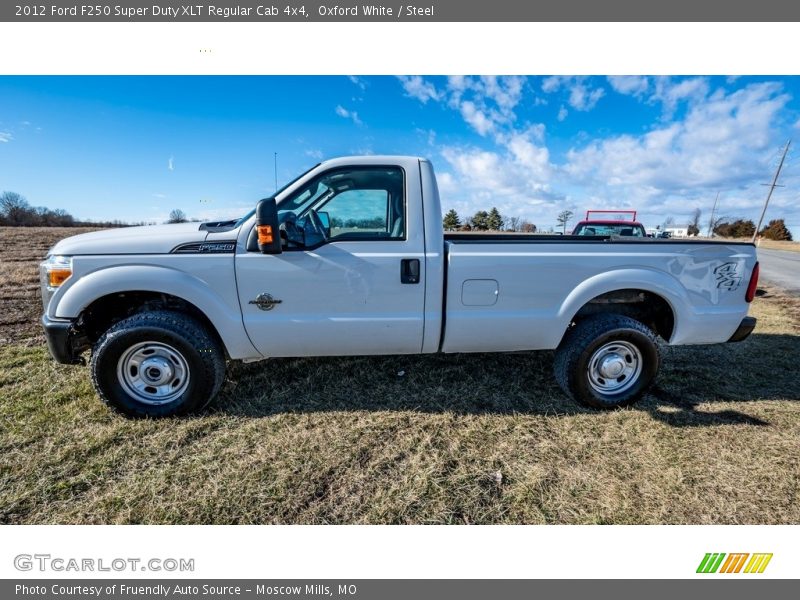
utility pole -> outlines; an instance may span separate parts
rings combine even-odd
[[[751,241],[754,243],[762,224],[772,193],[776,187],[783,187],[776,184],[787,154],[791,143],[791,138],[786,144],[784,151],[771,184],[764,184],[770,187],[760,218],[756,227]]]
[[[713,236],[714,218],[716,211],[718,203],[720,192],[718,191],[716,195],[715,201],[712,209],[709,224],[707,237],[712,238]]]
[[[275,187],[275,191],[276,193],[278,189],[277,176],[277,152],[274,152],[274,175]]]

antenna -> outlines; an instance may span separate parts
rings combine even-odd
[[[718,190],[711,213],[709,224],[707,237],[712,238],[713,236],[714,218],[716,211],[718,203],[720,193]]]
[[[779,164],[771,184],[762,184],[765,185],[769,185],[770,189],[767,196],[765,203],[751,241],[755,243],[757,236],[762,224],[772,193],[776,187],[784,187],[778,185],[777,182],[779,175],[781,171],[787,154],[791,143],[791,139],[787,141]]]
[[[275,191],[276,193],[278,189],[277,176],[277,152],[274,152],[274,175],[275,187]]]

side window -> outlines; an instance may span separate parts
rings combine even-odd
[[[328,241],[357,240],[389,240],[406,239],[404,179],[402,170],[395,167],[362,167],[350,169],[338,169],[322,175],[284,205],[295,213],[298,223],[308,229],[308,222],[315,212],[326,231]]]
[[[322,208],[330,225],[330,239],[350,237],[392,237],[389,225],[390,201],[390,195],[387,190],[379,189],[371,190],[348,190],[336,196]]]

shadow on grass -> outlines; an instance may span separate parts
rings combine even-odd
[[[567,398],[556,385],[552,373],[552,352],[524,352],[520,353],[277,359],[248,364],[233,364],[223,391],[211,410],[235,416],[259,417],[277,414],[344,411],[407,411],[469,415],[562,415],[597,414]],[[655,419],[676,427],[732,424],[769,425],[764,420],[733,409],[717,410],[719,404],[760,400],[797,399],[796,364],[795,357],[800,356],[800,336],[755,334],[742,343],[711,346],[665,347],[663,367],[656,387],[631,410],[646,411]]]

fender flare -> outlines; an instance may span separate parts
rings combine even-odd
[[[674,316],[673,338],[688,317],[686,311],[691,304],[685,288],[673,277],[661,271],[639,268],[621,268],[595,275],[585,280],[573,289],[563,302],[557,314],[557,318],[564,331],[580,309],[595,297],[611,292],[628,289],[636,289],[652,293],[664,299],[670,307]]]
[[[71,319],[77,318],[91,303],[102,297],[117,293],[134,292],[151,292],[169,294],[192,304],[206,316],[216,329],[230,357],[234,359],[261,357],[247,337],[242,321],[239,306],[232,307],[218,294],[200,279],[171,267],[148,265],[108,266],[82,276],[56,297],[50,306],[54,313],[51,317]]]

